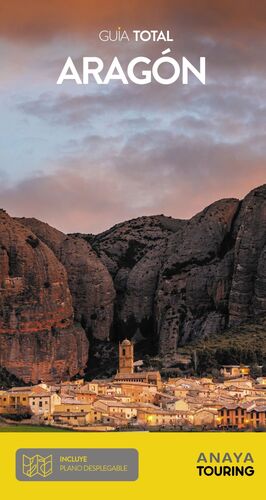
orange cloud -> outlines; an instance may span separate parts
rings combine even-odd
[[[185,30],[198,31],[207,35],[214,33],[233,33],[238,32],[256,36],[264,32],[266,24],[266,3],[260,0],[242,0],[241,3],[228,0],[215,1],[211,0],[151,0],[144,2],[140,0],[132,0],[128,3],[123,0],[75,0],[75,2],[67,2],[63,0],[53,0],[52,2],[31,0],[11,0],[7,2],[2,2],[0,21],[0,32],[2,36],[27,40],[41,40],[66,33],[76,33],[84,36],[90,35],[92,31],[105,27],[115,29],[118,25],[127,28],[132,27],[153,28],[170,27]]]

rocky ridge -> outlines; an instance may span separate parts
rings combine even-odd
[[[107,269],[92,249],[90,244],[84,239],[69,235],[63,233],[45,223],[33,218],[23,218],[17,220],[32,230],[36,236],[46,243],[63,265],[66,270],[68,279],[68,283],[72,297],[75,317],[76,321],[80,322],[90,337],[102,340],[108,339],[113,320],[113,307],[115,294],[112,279]]]
[[[72,298],[68,287],[66,271],[53,252],[31,231],[14,220],[1,209],[0,214],[0,365],[6,368],[10,372],[26,381],[36,382],[42,379],[49,381],[60,380],[83,372],[88,356],[88,343],[84,330],[78,325],[74,324],[73,317]]]
[[[67,279],[66,288],[70,290],[74,308],[75,320],[84,327],[91,342],[91,351],[95,354],[94,365],[97,370],[97,360],[103,351],[108,358],[108,338],[112,347],[118,340],[127,336],[135,341],[137,351],[158,356],[164,366],[177,362],[179,350],[191,343],[223,332],[235,325],[264,321],[266,316],[266,184],[253,190],[243,200],[227,199],[217,201],[189,220],[179,220],[161,215],[137,218],[117,225],[98,235],[66,235],[35,219],[17,219],[14,223],[30,230],[31,238],[36,238],[50,249],[56,262],[61,265]],[[6,260],[2,257],[3,266]]]
[[[144,217],[120,224],[101,234],[90,238],[91,244],[111,272],[117,294],[115,306],[114,329],[118,339],[127,335],[137,342],[147,338],[163,360],[176,360],[177,347],[185,345],[196,338],[204,338],[223,331],[235,324],[263,320],[266,315],[266,274],[265,270],[266,234],[266,184],[253,190],[241,201],[234,199],[225,199],[214,203],[188,221],[172,219],[162,216]]]

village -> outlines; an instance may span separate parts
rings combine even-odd
[[[110,379],[86,381],[82,379],[62,382],[54,385],[42,382],[35,386],[15,387],[0,391],[0,422],[10,422],[17,418],[21,421],[35,425],[46,425],[66,429],[85,431],[107,431],[152,430],[156,431],[229,430],[266,430],[266,377],[250,378],[250,366],[238,365],[221,366],[219,382],[210,378],[182,377],[162,379],[159,371],[139,371],[138,363],[134,363],[134,344],[126,338],[119,345],[119,368],[116,375]]]

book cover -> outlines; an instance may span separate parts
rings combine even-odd
[[[266,417],[266,276],[265,53],[266,3],[260,0],[236,2],[229,0],[154,0],[125,2],[121,0],[36,1],[0,0],[1,93],[0,244],[0,462],[3,487],[12,498],[45,498],[49,495],[67,499],[87,494],[116,498],[189,494],[204,498],[254,494],[263,488]]]

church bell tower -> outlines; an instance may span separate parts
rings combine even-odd
[[[132,341],[131,343],[127,338],[120,343],[119,344],[119,373],[122,374],[132,374],[134,371],[134,365],[133,367],[134,359],[134,349]]]

